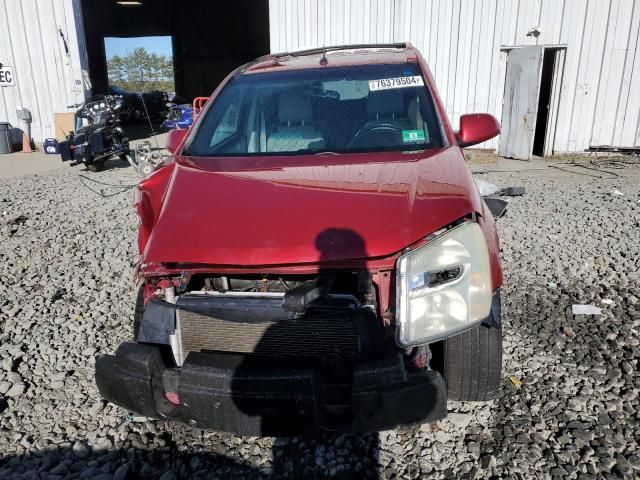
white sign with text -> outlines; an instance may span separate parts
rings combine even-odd
[[[13,71],[13,68],[9,66],[3,65],[0,69],[0,86],[4,87],[5,86],[11,86],[15,85],[15,79]]]

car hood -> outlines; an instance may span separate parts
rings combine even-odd
[[[179,157],[175,159],[157,218],[142,252],[142,264],[185,263],[240,267],[250,267],[331,262],[389,256],[420,240],[430,233],[478,209],[480,198],[463,156],[457,147],[422,152],[239,158],[207,158]]]

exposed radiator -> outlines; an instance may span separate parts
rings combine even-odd
[[[359,353],[358,331],[354,322],[346,318],[329,319],[325,318],[317,319],[310,318],[281,320],[276,322],[246,323],[227,321],[187,311],[178,311],[182,335],[182,344],[185,355],[192,351],[219,351],[253,353],[264,355],[287,356],[293,355],[312,356],[320,355],[329,351],[339,351],[349,356]]]
[[[247,322],[238,318],[241,309],[229,309],[230,305],[226,305],[224,312],[233,311],[232,319],[219,318],[224,315],[214,298],[207,301],[206,314],[202,313],[202,300],[193,299],[189,306],[183,304],[183,308],[177,310],[184,356],[190,352],[213,351],[244,353],[252,353],[269,356],[296,356],[315,357],[331,352],[338,352],[347,357],[357,356],[362,350],[360,332],[364,325],[376,326],[376,318],[370,311],[356,310],[344,310],[320,308],[315,312],[309,312],[302,318],[287,318],[287,314],[283,312],[281,319],[269,319],[265,312],[265,319],[258,319],[247,313]]]

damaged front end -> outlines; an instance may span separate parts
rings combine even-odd
[[[145,415],[176,420],[196,426],[249,435],[281,435],[322,431],[361,432],[385,429],[443,418],[446,414],[446,390],[441,373],[422,367],[429,352],[399,349],[394,342],[395,329],[391,324],[388,310],[391,273],[351,270],[299,275],[244,275],[188,274],[148,284],[144,294],[145,308],[136,323],[136,343],[122,344],[116,354],[100,356],[96,364],[97,383],[104,398]]]

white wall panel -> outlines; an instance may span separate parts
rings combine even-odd
[[[612,139],[617,109],[617,101],[620,94],[620,85],[622,80],[626,50],[631,22],[631,16],[623,17],[620,13],[625,10],[624,0],[612,0],[609,21],[609,27],[606,31],[602,67],[599,72],[598,89],[596,95],[595,117],[600,120],[592,123],[591,139],[593,144],[602,144],[602,140]]]
[[[573,19],[564,23],[561,30],[560,43],[567,45],[564,72],[562,82],[554,148],[558,151],[572,151],[569,147],[570,128],[577,96],[576,87],[582,48],[584,27],[587,15],[588,2],[581,0],[565,0],[564,16]]]
[[[563,12],[565,4],[565,0],[557,0],[554,2],[546,2],[545,8],[541,8],[539,24],[545,31],[545,38],[547,42],[557,44],[561,43],[560,36],[563,24]]]
[[[33,118],[32,135],[35,142],[42,142],[45,137],[55,137],[54,113],[70,111],[66,106],[83,101],[89,88],[86,71],[86,55],[79,0],[0,0],[0,62],[13,67],[16,86],[0,87],[0,121],[9,121],[13,126],[22,128],[23,124],[17,120],[16,109],[25,108],[30,110]]]
[[[583,145],[588,146],[594,120],[596,99],[598,92],[599,80],[604,61],[604,54],[605,36],[610,25],[610,2],[602,0],[589,3],[582,46],[583,47],[577,81],[578,93],[570,128],[569,150],[578,150]],[[616,108],[613,104],[610,108]]]
[[[488,111],[500,119],[505,71],[505,55],[500,48],[524,45],[566,45],[566,54],[554,145],[555,152],[580,151],[597,144],[633,146],[640,142],[640,57],[637,53],[640,33],[640,2],[636,0],[317,0],[270,0],[271,51],[278,51],[348,43],[410,41],[423,53],[429,64],[446,109],[455,128],[462,113]],[[304,5],[304,16],[292,14],[292,5]],[[535,26],[540,30],[539,36],[527,35]],[[495,140],[482,145],[496,148]],[[286,36],[281,33],[290,29],[292,33]]]
[[[640,55],[638,51],[640,44],[640,3],[634,0],[631,18],[631,24],[628,47],[625,52],[624,69],[618,101],[616,121],[614,128],[614,145],[621,145],[629,138],[635,138],[635,145],[640,144],[640,93]]]

